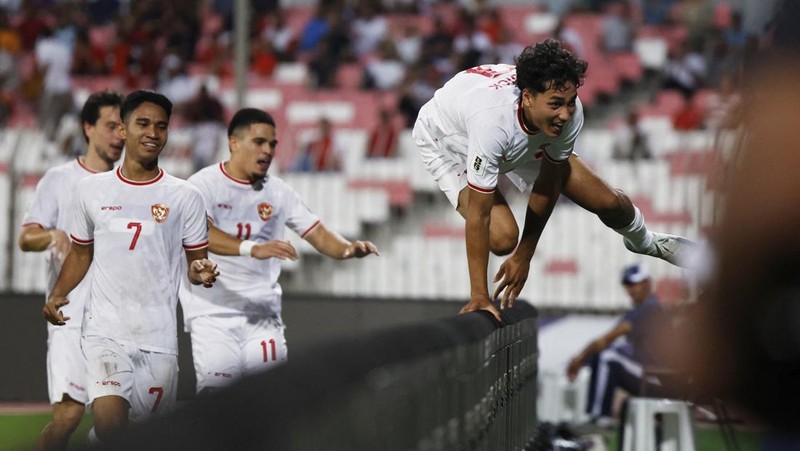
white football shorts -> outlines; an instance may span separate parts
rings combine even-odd
[[[81,348],[81,329],[77,327],[62,327],[55,329],[50,329],[48,336],[47,364],[49,403],[54,404],[62,401],[65,394],[74,400],[84,404],[88,402],[87,385],[87,376],[86,363]]]
[[[177,355],[146,351],[129,345],[121,344],[112,339],[96,336],[83,336],[82,345],[87,364],[89,403],[102,396],[120,396],[130,403],[130,418],[132,422],[140,421],[152,415],[166,413],[172,410],[176,403],[178,375],[178,362]]]
[[[193,358],[197,381],[197,393],[206,388],[220,388],[228,385],[244,376],[271,368],[286,361],[288,351],[285,338],[285,327],[280,318],[272,317],[257,319],[243,315],[210,315],[194,317],[191,321],[188,329],[191,337]]]

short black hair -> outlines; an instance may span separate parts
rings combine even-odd
[[[254,108],[243,108],[236,112],[230,122],[228,128],[228,135],[229,137],[235,134],[239,129],[256,124],[264,123],[276,127],[273,117],[268,113],[262,110]]]
[[[525,87],[536,93],[542,93],[551,88],[561,89],[568,83],[572,83],[576,88],[582,85],[588,65],[586,61],[577,58],[563,46],[560,41],[553,39],[547,40],[527,47],[515,58],[517,79],[516,84],[521,92]]]
[[[99,118],[102,107],[110,106],[111,107],[120,108],[123,102],[123,96],[115,91],[105,90],[92,93],[85,102],[80,113],[82,124],[87,124],[96,125]],[[88,144],[89,139],[88,136],[84,132],[84,138]]]
[[[167,115],[168,120],[171,116],[173,105],[171,101],[164,95],[150,90],[137,90],[127,95],[120,109],[120,113],[122,121],[125,122],[130,113],[142,104],[146,102],[152,103],[157,105],[164,109]]]

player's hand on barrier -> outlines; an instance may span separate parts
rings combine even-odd
[[[44,318],[53,325],[62,326],[66,324],[70,317],[65,317],[60,310],[60,308],[70,303],[66,297],[60,296],[52,296],[46,303],[42,311]]]
[[[364,241],[356,240],[349,245],[345,250],[342,256],[345,260],[346,259],[354,257],[357,258],[361,258],[371,254],[380,255],[380,254],[377,248],[372,242],[368,241]]]
[[[490,312],[495,318],[499,323],[503,323],[500,314],[500,313],[494,306],[491,302],[488,296],[472,296],[468,304],[461,309],[460,314],[472,312],[480,310],[484,310]]]
[[[513,255],[502,263],[493,281],[499,283],[494,293],[493,299],[497,299],[502,292],[501,308],[512,307],[514,302],[519,295],[527,280],[530,267],[530,261],[525,258],[517,258]]]
[[[294,260],[298,258],[297,252],[293,245],[288,241],[282,240],[271,240],[264,243],[259,243],[252,248],[251,256],[258,259],[277,258],[283,260],[287,259]]]
[[[203,285],[203,286],[207,288],[211,287],[216,280],[216,277],[220,274],[217,268],[217,264],[208,259],[201,259],[197,260],[194,260],[191,265],[192,279]]]

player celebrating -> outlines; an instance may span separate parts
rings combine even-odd
[[[378,254],[377,248],[369,241],[349,241],[327,228],[306,206],[295,191],[278,178],[267,174],[277,145],[275,122],[269,114],[261,110],[246,107],[235,114],[228,127],[229,160],[203,169],[188,179],[203,194],[211,225],[210,250],[225,276],[211,290],[202,290],[182,282],[180,297],[187,329],[191,335],[198,393],[211,391],[253,371],[266,368],[286,359],[287,351],[281,314],[280,260],[298,258],[295,248],[283,238],[286,225],[321,253],[335,259],[361,258],[370,254]]]
[[[516,65],[488,65],[471,68],[455,75],[421,109],[412,134],[424,163],[452,204],[466,220],[466,242],[472,297],[462,312],[487,309],[499,319],[499,313],[490,302],[487,283],[488,254],[511,255],[502,264],[495,278],[499,283],[492,298],[502,295],[501,307],[511,306],[526,282],[532,258],[541,234],[561,192],[578,205],[598,215],[603,223],[623,235],[625,246],[631,251],[657,257],[676,264],[689,241],[684,238],[647,231],[640,212],[625,194],[610,187],[587,167],[580,157],[572,153],[575,141],[583,125],[583,113],[577,90],[585,75],[587,63],[574,57],[557,40],[550,40],[526,48],[516,59]],[[518,244],[519,229],[503,193],[503,187],[497,190],[502,178],[523,191],[532,187],[522,234]]]
[[[136,91],[127,96],[121,107],[120,133],[125,140],[126,152],[122,165],[115,170],[81,179],[76,185],[73,217],[70,230],[73,243],[43,312],[46,319],[54,325],[65,325],[70,318],[58,309],[70,303],[66,298],[84,277],[93,263],[90,292],[85,309],[81,345],[86,360],[88,376],[87,389],[94,417],[94,429],[99,440],[104,441],[127,425],[129,418],[136,420],[151,414],[168,410],[174,405],[177,383],[176,305],[179,279],[188,278],[194,284],[212,285],[218,273],[215,264],[207,259],[208,227],[201,195],[189,184],[165,173],[158,165],[158,158],[167,141],[172,104],[165,96],[149,91]],[[183,253],[189,265],[188,274],[182,274]]]
[[[65,164],[52,168],[46,172],[38,184],[32,205],[24,218],[18,241],[21,250],[28,252],[38,252],[47,251],[48,268],[47,281],[48,293],[54,284],[70,245],[70,240],[65,232],[71,212],[72,194],[78,180],[95,173],[109,171],[121,156],[124,143],[119,131],[121,95],[114,92],[104,91],[91,94],[82,108],[81,115],[84,136],[88,145],[85,155]],[[82,419],[87,401],[86,388],[86,369],[80,346],[82,315],[89,284],[81,282],[72,292],[70,305],[64,308],[64,315],[78,318],[62,329],[48,324],[48,348],[47,357],[48,389],[50,402],[53,406],[53,419],[43,430],[37,442],[37,448],[41,450],[66,449],[70,436]]]

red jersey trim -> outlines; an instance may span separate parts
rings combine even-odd
[[[305,236],[306,236],[321,223],[321,220],[318,220],[304,232],[300,235],[302,237],[300,238],[305,238]]]
[[[153,184],[159,181],[163,177],[164,173],[163,169],[159,168],[159,174],[154,178],[150,180],[146,181],[134,181],[126,178],[122,175],[121,170],[121,166],[117,168],[116,173],[119,179],[125,183],[136,186],[143,186]]]
[[[208,247],[208,241],[205,241],[205,242],[193,245],[183,245],[184,249],[189,250],[196,250]]]
[[[246,185],[248,186],[252,184],[247,180],[239,179],[229,174],[226,170],[223,162],[219,162],[219,167],[223,174],[232,181],[238,184]]]
[[[565,162],[569,159],[557,160],[555,159],[550,156],[546,150],[542,150],[543,154],[546,159],[552,163],[556,164],[560,164]]]
[[[539,128],[533,131],[526,125],[524,119],[522,102],[520,100],[517,105],[517,116],[519,124],[523,132],[529,135],[534,135],[540,132]]]
[[[45,228],[42,224],[34,222],[29,222],[31,223],[25,223],[21,225],[21,228],[34,227],[40,228],[41,229],[45,229]]]
[[[79,166],[88,172],[93,173],[91,174],[96,174],[99,172],[94,170],[93,170],[84,164],[80,159],[80,157],[76,157],[76,160]]]
[[[76,243],[82,245],[86,245],[91,244],[95,241],[92,239],[86,240],[78,238],[71,234],[70,233],[70,237],[72,241]]]
[[[477,186],[470,183],[468,183],[468,187],[476,191],[483,193],[489,194],[494,192],[496,188],[493,188],[489,189]]]

